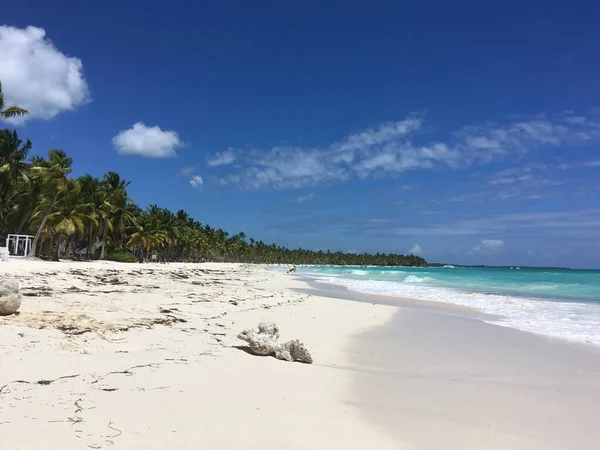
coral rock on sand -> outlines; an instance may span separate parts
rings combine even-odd
[[[259,334],[265,334],[277,339],[279,338],[279,329],[277,325],[271,322],[261,322],[258,326]]]
[[[313,363],[312,355],[300,341],[294,340],[283,343],[278,343],[279,330],[276,324],[268,322],[263,322],[258,325],[259,332],[251,329],[242,331],[237,337],[242,340],[246,341],[253,352],[258,355],[266,356],[274,354],[276,358],[288,361],[302,361],[308,363]]]
[[[17,312],[21,305],[21,295],[19,292],[19,285],[17,281],[4,278],[0,280],[0,315],[9,315]]]

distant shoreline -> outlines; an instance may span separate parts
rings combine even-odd
[[[295,264],[296,267],[317,267],[321,266],[340,267],[372,267],[395,268],[412,268],[417,269],[438,268],[442,268],[445,266],[453,266],[453,268],[475,268],[498,269],[508,269],[515,268],[531,270],[569,270],[576,271],[580,270],[587,271],[600,271],[600,268],[575,268],[555,266],[538,266],[516,265],[470,265],[450,263],[429,263],[425,266],[392,265],[362,265],[346,264],[342,265],[330,264]],[[280,266],[290,265],[287,263],[282,263],[280,264],[267,264],[265,265]]]

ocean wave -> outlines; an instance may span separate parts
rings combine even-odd
[[[350,273],[352,275],[361,275],[359,276],[368,275],[369,273],[369,271],[363,270],[351,270]]]
[[[540,290],[544,291],[549,290],[555,290],[565,286],[557,284],[538,283],[536,284],[525,285],[521,286],[521,289],[530,290],[537,291],[535,290]]]
[[[433,280],[432,279],[428,277],[420,277],[413,275],[408,275],[403,281],[406,283],[421,283],[429,281]]]
[[[456,289],[437,287],[424,285],[419,282],[403,282],[372,280],[357,280],[324,276],[317,279],[331,284],[340,285],[357,292],[418,299],[428,301],[433,301],[469,307],[498,317],[487,322],[547,336],[600,344],[600,306],[586,303],[551,301],[491,293],[485,294],[461,291]]]

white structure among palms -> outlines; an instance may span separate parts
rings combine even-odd
[[[6,239],[6,247],[11,257],[26,257],[29,253],[34,237],[30,235],[9,234]]]

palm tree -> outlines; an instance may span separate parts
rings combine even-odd
[[[82,202],[93,205],[92,208],[93,212],[88,219],[85,220],[86,238],[86,254],[89,259],[95,240],[95,234],[98,230],[98,224],[99,210],[102,202],[100,185],[100,181],[98,178],[94,177],[89,174],[85,174],[77,179],[81,190],[80,196]]]
[[[0,81],[0,117],[6,118],[10,118],[20,116],[28,115],[28,111],[20,107],[16,106],[12,106],[5,108],[4,101],[4,95],[2,91],[2,85]]]
[[[22,174],[13,187],[7,202],[10,206],[8,213],[8,219],[9,229],[16,234],[20,234],[25,228],[29,228],[27,225],[31,220],[34,211],[40,199],[42,191],[42,185],[41,180],[33,178],[27,174]]]
[[[31,142],[28,140],[24,142],[19,138],[16,132],[4,129],[0,131],[0,198],[5,198],[8,193],[9,186],[16,181],[18,177],[25,173],[29,167],[26,161],[27,155],[32,146]]]
[[[19,184],[22,178],[27,176],[29,165],[26,161],[27,155],[31,147],[31,143],[28,139],[25,143],[18,137],[16,131],[0,130],[0,236],[4,237],[13,230],[14,225],[10,221],[15,202],[20,197],[15,193],[20,190]]]
[[[66,189],[64,194],[56,203],[52,211],[48,216],[46,226],[44,232],[54,237],[54,244],[53,259],[58,260],[61,239],[66,236],[68,238],[67,245],[67,249],[76,233],[85,233],[85,224],[90,222],[97,223],[94,216],[93,203],[83,203],[80,194],[81,188],[78,182],[74,180],[68,180]],[[47,204],[51,199],[45,198],[37,207],[33,217],[34,224],[39,218],[44,216],[48,208]]]
[[[64,151],[55,149],[49,151],[47,161],[38,161],[40,165],[35,165],[31,170],[33,177],[42,181],[43,187],[45,194],[52,199],[48,204],[41,221],[38,227],[31,246],[29,257],[34,257],[36,252],[38,241],[46,225],[48,218],[61,194],[68,189],[68,183],[67,174],[71,173],[72,158],[68,157]]]
[[[191,231],[190,244],[191,248],[195,249],[195,256],[199,257],[208,256],[210,252],[209,253],[208,246],[208,240],[206,235],[203,230],[195,228]]]
[[[128,243],[129,246],[140,248],[146,251],[146,257],[150,251],[155,249],[166,242],[168,238],[167,232],[161,226],[161,224],[157,217],[146,213],[143,213],[138,219],[137,223],[134,227],[134,231],[130,236]]]
[[[107,240],[108,232],[112,232],[113,241],[116,241],[125,230],[127,226],[133,219],[127,208],[127,204],[131,200],[127,195],[126,187],[131,183],[120,178],[118,173],[109,171],[104,176],[100,184],[102,199],[99,211],[102,221],[102,242],[100,259],[104,259]]]

